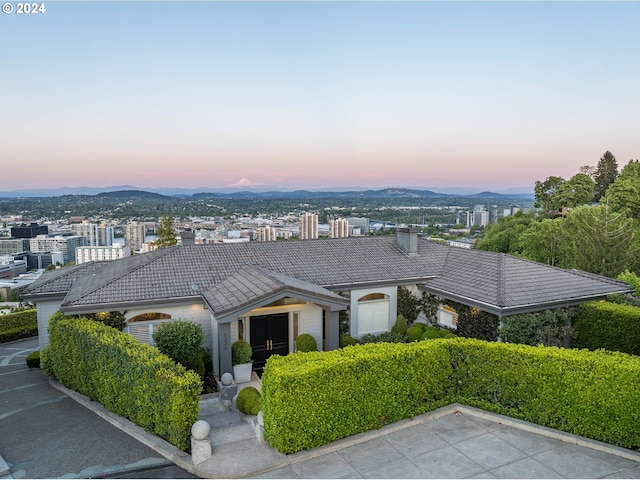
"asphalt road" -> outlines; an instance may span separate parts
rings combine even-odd
[[[10,467],[10,474],[16,478],[197,478],[176,466],[156,452],[121,431],[51,386],[46,375],[39,369],[28,369],[24,360],[27,355],[38,348],[37,337],[0,345],[0,454]]]

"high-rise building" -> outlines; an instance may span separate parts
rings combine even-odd
[[[109,247],[113,245],[114,231],[113,227],[100,226],[94,223],[83,222],[72,225],[73,231],[75,234],[84,237],[87,241],[87,246],[92,247]]]
[[[123,229],[124,239],[125,245],[130,247],[131,251],[137,251],[141,250],[142,246],[146,239],[145,232],[145,226],[137,222],[131,222],[133,223],[126,224]]]
[[[318,239],[318,218],[317,214],[305,213],[300,216],[300,239]]]
[[[64,264],[76,261],[75,260],[75,251],[77,247],[85,246],[85,238],[81,236],[55,236],[51,237],[46,235],[39,235],[35,238],[30,239],[30,250],[34,253],[40,253],[49,252],[54,253],[61,252],[63,255]]]
[[[338,219],[330,220],[329,225],[329,234],[330,238],[344,238],[349,236],[349,223],[347,219],[340,218],[342,219]]]
[[[108,261],[126,257],[130,255],[132,250],[127,246],[115,245],[113,246],[88,246],[76,248],[76,264],[80,264],[92,261]]]
[[[28,251],[30,247],[30,240],[26,238],[18,238],[14,239],[0,239],[0,255],[8,255]]]
[[[40,235],[49,235],[48,226],[44,225],[39,225],[36,223],[32,223],[29,225],[24,225],[11,227],[11,236],[15,238],[34,238]]]
[[[110,226],[100,226],[92,223],[82,222],[84,223],[71,225],[75,234],[85,237],[87,246],[109,246],[113,245],[114,235],[114,228]]]
[[[274,228],[270,226],[265,226],[267,227],[262,227],[257,229],[257,241],[276,241],[276,232]]]

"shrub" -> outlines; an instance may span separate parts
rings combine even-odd
[[[248,363],[252,362],[252,349],[251,345],[247,342],[243,340],[238,340],[232,344],[232,365],[236,365]]]
[[[407,339],[406,335],[396,332],[390,331],[392,332],[386,332],[378,335],[368,334],[364,335],[360,340],[360,343],[364,344],[371,343],[406,343]]]
[[[0,343],[2,343],[35,336],[38,336],[37,313],[36,309],[28,310],[4,315],[0,315]]]
[[[630,285],[634,290],[633,295],[640,298],[640,277],[627,269],[623,272],[618,275],[617,279],[622,281]]]
[[[358,340],[347,334],[341,334],[339,340],[339,346],[340,348],[344,348],[344,347],[358,344]]]
[[[42,349],[41,354],[41,367],[43,371],[47,376],[51,376],[54,374],[52,360],[49,354],[50,350],[48,345]]]
[[[572,332],[568,325],[568,311],[565,309],[555,309],[537,313],[532,313],[507,316],[502,319],[502,327],[500,331],[500,335],[503,341],[511,343],[518,343],[530,345],[536,345],[540,343],[551,346],[564,346],[572,335]]]
[[[160,351],[175,361],[187,367],[193,364],[201,356],[201,352],[203,339],[203,333],[200,325],[190,321],[178,320],[174,320],[160,325],[157,331],[152,335],[156,346]]]
[[[236,405],[239,411],[248,415],[257,415],[261,408],[261,396],[257,389],[249,386],[242,389],[238,394],[236,402]]]
[[[414,322],[418,316],[421,310],[421,303],[420,298],[416,297],[407,287],[399,286],[397,293],[397,307],[398,313],[410,323]]]
[[[341,350],[271,357],[264,370],[262,384],[265,436],[271,445],[285,454],[307,449],[426,412],[453,402],[459,402],[627,448],[640,449],[640,362],[640,358],[615,352],[594,352],[490,342],[460,338],[397,345],[393,344],[360,345]]]
[[[406,333],[407,333],[408,342],[415,342],[420,340],[423,333],[423,329],[415,325],[408,328]]]
[[[436,327],[431,326],[427,326],[421,336],[421,339],[433,339],[442,338],[442,331]]]
[[[62,384],[104,405],[107,409],[132,421],[151,433],[160,436],[179,448],[186,449],[189,443],[191,425],[198,419],[199,395],[202,388],[201,381],[194,372],[189,372],[153,347],[139,343],[131,336],[97,322],[82,318],[65,319],[61,314],[52,316],[49,327],[50,344],[43,352],[43,364],[45,372],[54,374]]]
[[[405,335],[407,331],[408,327],[408,325],[407,321],[403,315],[398,315],[395,323],[391,330],[391,332],[403,335]]]
[[[628,305],[605,302],[586,302],[576,308],[574,319],[574,325],[575,335],[574,346],[579,348],[598,349],[603,349],[622,352],[635,355],[640,355],[640,308]]]
[[[113,312],[100,312],[88,315],[87,314],[87,318],[101,322],[108,326],[115,328],[120,331],[123,331],[126,325],[126,321],[124,312],[119,312],[115,311]]]
[[[26,363],[29,368],[40,368],[40,351],[34,351],[26,357]]]
[[[317,344],[315,339],[312,335],[308,334],[300,334],[296,340],[296,352],[306,352],[317,351]]]

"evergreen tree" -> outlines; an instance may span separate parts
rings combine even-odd
[[[635,227],[633,219],[623,213],[612,212],[608,205],[599,205],[594,207],[582,206],[570,211],[566,219],[567,237],[571,239],[569,260],[573,267],[589,272],[609,277],[614,278],[635,262],[638,256],[638,249],[634,247]]]
[[[177,236],[175,230],[173,226],[173,217],[166,215],[161,217],[159,226],[157,232],[159,237],[153,243],[157,249],[168,247],[172,246],[177,244]]]
[[[620,174],[609,187],[604,199],[613,210],[617,212],[625,212],[631,215],[633,218],[640,219],[640,162],[632,160],[625,166]]]
[[[610,151],[606,151],[599,161],[593,176],[595,183],[594,197],[596,201],[599,201],[605,194],[609,186],[615,181],[618,176],[618,166],[614,155]]]

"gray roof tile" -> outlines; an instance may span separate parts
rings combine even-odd
[[[62,306],[79,309],[99,304],[111,305],[128,302],[143,302],[199,296],[206,294],[214,295],[221,309],[230,303],[247,301],[282,283],[293,289],[295,281],[303,282],[297,286],[311,292],[311,285],[337,290],[347,289],[357,285],[406,283],[415,279],[415,283],[422,283],[427,291],[470,304],[489,305],[495,312],[502,313],[532,305],[545,305],[588,298],[600,298],[614,292],[630,291],[628,286],[621,282],[582,272],[563,270],[507,255],[471,249],[464,249],[424,240],[418,242],[419,256],[409,257],[399,250],[393,236],[202,245],[174,247],[100,264],[85,264],[44,276],[28,289],[34,295],[69,291]],[[260,273],[247,280],[245,266]],[[85,275],[82,282],[73,282],[81,275]]]

